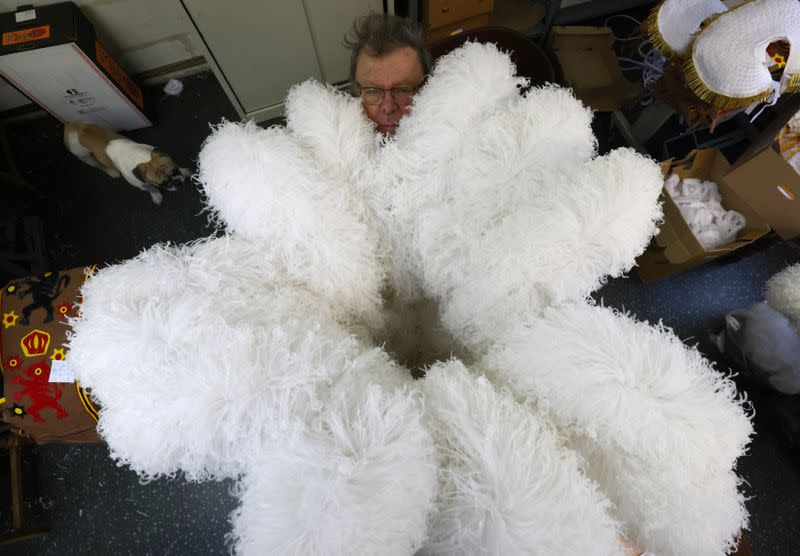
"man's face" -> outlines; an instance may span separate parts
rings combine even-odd
[[[424,77],[423,67],[416,50],[408,46],[404,46],[382,56],[371,56],[362,50],[358,56],[356,64],[356,82],[361,87],[375,87],[385,89],[391,89],[400,87],[415,88],[420,85]],[[409,106],[398,105],[391,94],[387,92],[378,104],[371,104],[363,103],[364,109],[367,115],[376,125],[380,132],[389,135],[393,135],[401,118],[408,112]]]

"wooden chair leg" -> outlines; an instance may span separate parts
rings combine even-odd
[[[11,488],[10,487],[11,501],[11,508],[12,526],[14,530],[19,530],[23,528],[23,511],[22,472],[22,461],[20,448],[18,440],[12,436],[13,439],[9,446],[10,472]]]
[[[19,437],[11,433],[7,433],[0,444],[8,450],[10,467],[10,495],[12,531],[0,535],[0,545],[31,539],[48,533],[48,528],[36,526],[26,528],[24,514],[24,508],[22,456],[21,447],[22,443]]]

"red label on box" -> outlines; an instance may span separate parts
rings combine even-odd
[[[26,29],[3,33],[2,38],[2,45],[6,46],[23,43],[46,39],[50,37],[50,25],[45,25]]]
[[[136,85],[99,42],[96,42],[96,57],[97,61],[116,82],[136,103],[140,109],[144,109],[144,102],[142,93],[140,88]]]

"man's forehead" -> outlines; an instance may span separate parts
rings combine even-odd
[[[356,66],[356,80],[363,86],[393,87],[398,85],[417,86],[424,76],[421,62],[417,51],[411,47],[404,46],[381,56],[373,56],[363,50],[358,55]]]

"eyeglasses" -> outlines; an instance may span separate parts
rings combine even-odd
[[[375,87],[361,87],[359,84],[358,88],[360,92],[363,102],[368,105],[376,105],[382,102],[387,92],[390,92],[392,98],[397,105],[404,107],[410,105],[414,95],[419,89],[419,87],[398,87],[390,89],[386,89]]]

